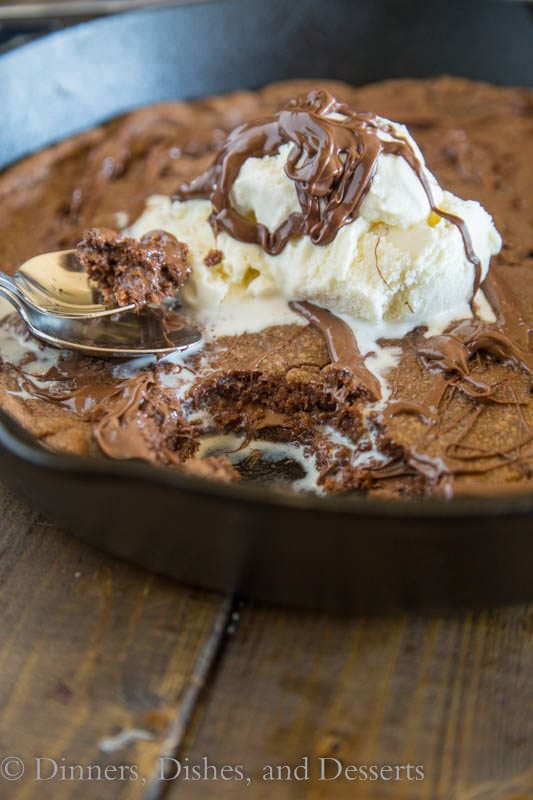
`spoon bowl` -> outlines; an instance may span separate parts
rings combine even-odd
[[[200,331],[185,321],[179,314],[179,301],[171,299],[156,307],[150,306],[137,310],[133,304],[111,309],[104,307],[97,286],[91,282],[72,250],[48,253],[31,258],[11,276],[0,272],[0,295],[11,303],[34,335],[52,346],[79,351],[87,355],[99,357],[132,357],[153,354],[168,354],[176,350],[185,350],[202,340]]]
[[[31,303],[37,310],[63,317],[74,317],[95,318],[103,316],[110,316],[120,311],[134,310],[134,304],[112,309],[107,308],[103,305],[98,287],[89,279],[85,271],[76,258],[74,250],[52,252],[36,256],[25,262],[11,277],[19,289],[25,296],[26,302]]]

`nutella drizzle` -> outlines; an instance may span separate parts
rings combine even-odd
[[[467,226],[461,218],[437,207],[424,169],[409,142],[398,134],[394,125],[371,112],[356,112],[324,90],[314,90],[306,96],[291,101],[273,117],[239,126],[229,136],[210,167],[193,181],[180,185],[175,195],[176,199],[207,198],[213,206],[210,222],[215,233],[223,231],[239,241],[259,245],[270,255],[278,255],[293,236],[308,235],[315,245],[326,245],[332,242],[341,228],[355,220],[362,202],[370,188],[380,154],[391,154],[403,158],[410,166],[423,188],[432,211],[458,228],[462,238],[466,255],[474,267],[473,298],[481,284],[481,263],[474,251]],[[243,164],[250,158],[273,156],[286,144],[292,144],[285,169],[286,175],[294,182],[301,211],[293,213],[273,232],[256,220],[244,217],[232,206],[231,192]]]
[[[385,424],[399,414],[417,415],[426,427],[417,445],[403,451],[401,455],[371,470],[374,478],[379,479],[421,474],[428,478],[433,490],[440,485],[447,496],[453,495],[452,477],[482,475],[506,465],[515,465],[529,478],[533,473],[533,429],[524,418],[521,402],[512,388],[498,383],[491,385],[475,379],[472,374],[470,362],[479,351],[493,360],[520,369],[533,376],[533,356],[529,339],[533,325],[522,313],[517,299],[502,272],[505,267],[491,272],[483,287],[496,316],[496,322],[491,324],[477,318],[455,322],[442,334],[426,338],[421,330],[413,333],[414,346],[419,362],[435,376],[435,383],[422,403],[399,399],[389,403],[378,424]],[[476,424],[487,403],[511,406],[515,408],[521,435],[507,447],[474,448],[463,443]],[[450,426],[442,428],[446,395],[458,391],[477,402],[465,417],[456,419],[452,424],[455,438],[446,448],[442,457],[434,459],[426,455],[422,458],[420,453],[427,453],[431,442],[450,432]],[[476,468],[470,465],[471,460],[477,462]]]
[[[379,400],[381,396],[381,390],[379,382],[375,376],[366,368],[352,329],[340,318],[328,310],[306,301],[292,301],[289,306],[295,311],[301,315],[320,330],[326,342],[331,361],[339,369],[351,372],[367,390],[371,400]]]

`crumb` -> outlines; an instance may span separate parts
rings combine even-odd
[[[188,259],[188,246],[178,241],[173,235],[164,231],[150,231],[139,240],[121,236],[111,229],[89,229],[76,247],[76,256],[88,275],[98,286],[107,307],[118,307],[134,304],[137,309],[151,303],[160,303],[164,298],[176,295],[185,283],[191,271]]]
[[[217,249],[211,249],[208,253],[204,259],[204,264],[209,267],[215,266],[221,263],[223,259],[224,255],[222,251]]]

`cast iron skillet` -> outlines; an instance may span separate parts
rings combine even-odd
[[[454,501],[385,502],[370,499],[293,496],[253,485],[218,485],[138,463],[88,459],[49,453],[4,414],[0,414],[0,473],[2,480],[28,497],[34,506],[85,540],[122,557],[194,585],[240,593],[267,601],[348,610],[366,610],[425,604],[491,603],[525,600],[531,596],[533,495],[529,494]],[[531,15],[527,6],[512,2],[448,3],[363,0],[228,0],[101,19],[45,38],[0,58],[0,167],[38,148],[136,106],[165,99],[193,97],[295,77],[331,77],[358,83],[396,76],[428,76],[448,72],[501,83],[530,84],[533,78]]]

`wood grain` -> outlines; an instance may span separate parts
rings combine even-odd
[[[533,608],[510,608],[449,617],[341,620],[323,616],[254,609],[244,612],[238,633],[228,647],[218,675],[198,710],[181,755],[196,764],[206,755],[213,764],[243,764],[254,780],[249,788],[240,783],[186,783],[181,780],[171,783],[168,798],[262,798],[319,800],[370,798],[378,800],[530,800],[533,796]],[[341,779],[325,782],[319,780],[320,757],[334,757],[347,764],[423,765],[425,780],[416,782],[403,781],[351,782]],[[264,764],[298,764],[304,755],[310,758],[310,781],[266,783],[260,778]]]
[[[228,614],[228,602],[219,596],[181,588],[171,582],[106,557],[57,530],[0,487],[0,760],[7,755],[16,755],[26,761],[26,776],[17,782],[0,781],[0,797],[21,800],[34,797],[61,800],[68,798],[128,799],[145,796],[160,753],[174,748],[174,739],[187,721],[183,714],[194,701],[209,664],[210,650],[206,664],[204,649],[215,638],[215,648]],[[71,764],[135,764],[148,781],[74,782],[34,782],[34,757],[44,756]],[[143,738],[106,754],[101,743],[123,731],[134,730]]]
[[[0,781],[0,798],[148,800],[186,798],[305,800],[533,800],[533,608],[520,607],[448,616],[342,619],[324,615],[244,606],[236,620],[229,599],[187,589],[104,556],[56,529],[0,488],[0,759],[13,754],[26,760],[28,774],[19,782]],[[143,781],[83,782],[34,782],[32,758],[44,755],[66,764],[135,765]],[[384,781],[319,781],[320,758],[336,758],[345,765],[422,765],[424,781]],[[189,764],[242,765],[254,782],[152,781],[162,753]],[[309,781],[261,781],[264,765],[296,765],[309,756]],[[146,737],[104,753],[102,743],[124,731]]]

